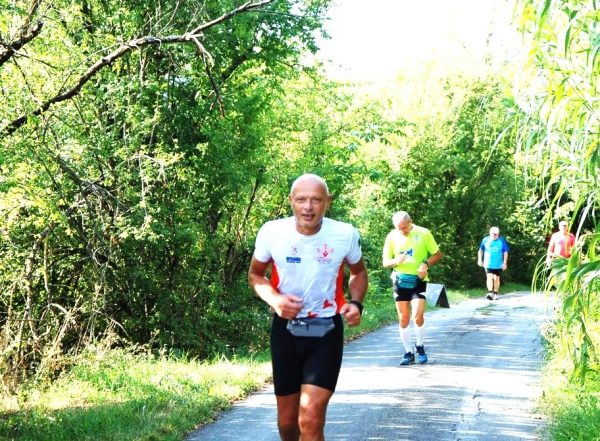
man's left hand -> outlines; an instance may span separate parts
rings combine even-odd
[[[349,303],[346,303],[340,310],[340,314],[345,318],[346,323],[349,327],[358,326],[361,322],[361,314],[359,309],[357,305]]]

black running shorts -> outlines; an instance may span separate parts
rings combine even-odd
[[[393,286],[394,298],[396,302],[401,301],[410,301],[414,299],[426,299],[426,296],[424,294],[426,291],[427,283],[420,278],[415,288],[399,288],[397,282],[396,278],[394,276],[393,282]]]
[[[502,268],[485,268],[486,274],[494,274],[498,276],[500,276],[502,272]]]
[[[339,314],[334,317],[335,329],[323,337],[293,337],[286,328],[288,320],[282,319],[275,314],[273,320],[271,330],[271,355],[272,361],[274,390],[276,395],[285,396],[300,392],[302,384],[311,384],[333,391],[335,391],[342,363],[344,327],[342,318]]]

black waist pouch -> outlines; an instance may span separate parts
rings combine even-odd
[[[326,335],[334,329],[335,329],[335,325],[333,317],[325,318],[316,317],[314,318],[305,318],[289,320],[286,329],[293,335],[299,337],[322,337]]]

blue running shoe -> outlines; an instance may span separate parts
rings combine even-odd
[[[414,355],[412,352],[408,352],[406,353],[405,353],[400,363],[402,365],[406,365],[413,364],[415,361]]]
[[[416,359],[418,364],[426,363],[428,360],[427,354],[425,353],[424,346],[422,345],[420,346],[416,346],[416,350],[417,354]]]

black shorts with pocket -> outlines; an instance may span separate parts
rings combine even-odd
[[[274,314],[270,339],[274,389],[276,395],[285,396],[300,392],[302,384],[312,384],[329,390],[335,391],[342,363],[344,327],[341,315],[334,316],[335,329],[323,337],[294,337],[286,328],[288,321]]]

